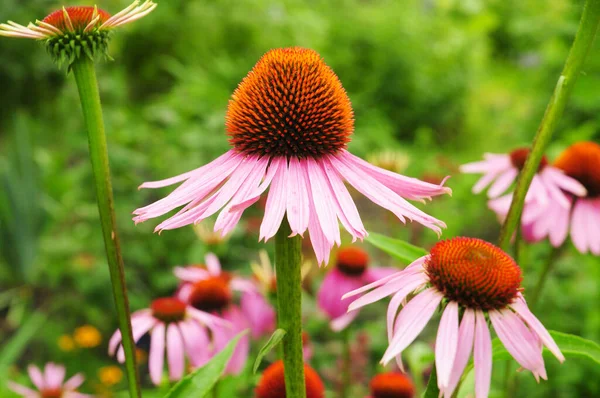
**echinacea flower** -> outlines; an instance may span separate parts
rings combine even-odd
[[[275,322],[275,311],[254,282],[233,275],[222,270],[218,259],[213,253],[208,253],[205,257],[206,266],[175,267],[174,274],[183,282],[179,289],[177,296],[184,301],[188,302],[194,307],[209,312],[219,313],[233,302],[233,290],[242,294],[240,302],[241,308],[249,323],[253,336],[258,337],[274,330]]]
[[[438,386],[443,397],[451,397],[473,350],[474,356],[476,398],[487,397],[489,391],[492,365],[492,350],[490,333],[486,317],[490,320],[500,340],[508,351],[523,368],[531,371],[537,380],[547,378],[542,353],[543,344],[562,362],[565,358],[549,333],[529,309],[521,292],[521,269],[510,256],[494,245],[479,239],[463,237],[438,242],[427,255],[416,260],[404,270],[349,293],[345,297],[353,296],[373,289],[349,305],[350,311],[392,295],[387,316],[389,346],[381,360],[385,364],[395,357],[401,367],[401,353],[418,336],[442,302],[445,306],[437,335],[435,351]],[[398,309],[408,300],[398,314]]]
[[[189,358],[190,364],[194,366],[201,366],[210,359],[210,334],[213,338],[228,331],[231,327],[227,321],[191,307],[177,298],[166,297],[154,300],[149,308],[134,312],[131,318],[133,338],[136,343],[146,333],[150,334],[149,370],[151,380],[155,385],[159,385],[162,379],[164,364],[165,350],[169,369],[169,377],[171,381],[179,380],[183,376],[185,369],[185,357]],[[121,342],[121,334],[118,329],[109,340],[109,355],[113,356],[116,351],[118,361],[122,363],[126,360]]]
[[[43,372],[37,367],[33,365],[28,366],[28,372],[31,379],[38,391],[10,381],[6,384],[11,390],[25,398],[91,398],[91,395],[80,393],[76,391],[85,380],[84,376],[79,372],[64,382],[66,371],[64,366],[51,363],[47,363],[44,368]]]
[[[280,360],[273,363],[265,369],[255,390],[255,398],[281,398],[286,396],[284,373],[284,362]],[[325,394],[325,389],[322,381],[317,372],[308,365],[304,364],[304,368],[306,392],[306,398],[324,398]]]
[[[370,390],[370,396],[366,398],[415,398],[415,389],[412,380],[405,374],[397,372],[385,372],[387,373],[376,374],[371,380],[369,384]]]
[[[473,193],[479,193],[489,186],[487,194],[490,199],[495,199],[507,191],[516,180],[519,173],[523,168],[530,151],[528,148],[520,148],[508,154],[484,154],[485,160],[466,164],[460,167],[461,173],[478,174],[484,174],[473,187]],[[583,187],[574,180],[566,175],[560,170],[548,164],[547,160],[544,156],[538,170],[534,176],[528,191],[526,201],[536,203],[538,209],[543,209],[551,199],[567,208],[567,199],[562,190],[582,195],[586,194]],[[511,196],[506,196],[502,199],[510,205]]]
[[[569,192],[565,192],[568,203],[566,207],[552,201],[543,213],[538,213],[525,224],[529,236],[535,241],[548,237],[550,242],[555,248],[562,245],[570,233],[572,242],[579,252],[584,253],[590,252],[595,255],[600,255],[600,145],[593,142],[579,142],[566,149],[555,161],[554,166],[580,183],[587,190],[585,195],[574,195]],[[530,209],[527,205],[524,209],[524,213]]]
[[[174,215],[158,225],[156,231],[168,230],[199,222],[221,210],[214,227],[224,235],[232,231],[247,208],[259,200],[265,191],[270,188],[258,239],[267,241],[275,235],[286,215],[293,235],[303,235],[307,230],[319,264],[328,262],[330,251],[334,244],[341,245],[338,220],[354,239],[363,239],[367,234],[357,209],[344,181],[377,204],[391,211],[404,223],[407,219],[418,222],[439,233],[445,224],[410,204],[406,199],[422,201],[452,191],[447,187],[427,183],[378,168],[348,152],[346,148],[354,129],[353,112],[350,101],[339,79],[316,51],[295,47],[268,51],[258,62],[236,89],[230,101],[226,119],[226,129],[232,149],[203,167],[162,181],[143,183],[140,188],[159,188],[182,182],[180,186],[165,198],[135,211],[134,221],[141,222],[163,215],[180,206],[185,206]]]
[[[40,21],[24,26],[11,21],[5,24],[0,24],[0,36],[20,38],[26,38],[44,41],[47,51],[59,65],[66,63],[71,64],[80,57],[88,57],[93,60],[96,53],[110,59],[107,53],[108,43],[112,29],[139,19],[153,11],[157,5],[151,1],[147,0],[140,4],[140,0],[135,0],[131,5],[120,12],[112,16],[107,12],[94,6],[74,6],[61,9],[53,12]]]
[[[320,309],[326,313],[331,320],[330,325],[333,331],[340,331],[347,327],[356,317],[360,311],[348,312],[348,305],[352,300],[342,299],[343,295],[362,286],[373,282],[398,271],[397,269],[380,267],[369,267],[369,258],[367,252],[360,248],[355,246],[341,247],[337,254],[337,259],[335,268],[329,271],[324,278],[317,295],[317,302]]]

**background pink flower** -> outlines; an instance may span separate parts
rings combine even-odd
[[[64,381],[66,371],[64,366],[55,364],[51,362],[45,365],[43,372],[33,364],[28,367],[28,372],[31,379],[37,390],[37,391],[19,384],[9,381],[7,385],[11,390],[25,398],[45,398],[49,397],[72,398],[91,398],[91,395],[80,393],[76,391],[81,385],[85,379],[81,373],[77,373],[66,381]]]

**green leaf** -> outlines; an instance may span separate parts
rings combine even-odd
[[[257,356],[254,365],[253,369],[253,373],[256,374],[261,362],[265,355],[266,355],[276,346],[281,342],[286,333],[285,329],[278,328],[280,329],[275,330],[266,344],[262,347]]]
[[[404,241],[395,239],[376,233],[370,232],[366,240],[373,245],[394,257],[407,264],[411,263],[417,259],[428,254],[428,252],[424,249],[410,244]]]
[[[240,333],[230,341],[226,347],[221,352],[214,356],[212,360],[202,367],[196,370],[179,381],[165,396],[165,398],[184,398],[188,397],[201,398],[206,397],[219,380],[227,365],[239,340],[247,331]]]
[[[423,398],[438,398],[440,394],[439,387],[438,389],[437,382],[437,376],[435,364],[432,368],[432,369],[425,393],[423,394]]]
[[[25,322],[16,332],[10,340],[4,344],[2,349],[0,352],[0,374],[6,374],[9,368],[19,357],[26,347],[29,342],[35,335],[39,329],[46,320],[46,315],[40,312],[36,312],[29,317]]]

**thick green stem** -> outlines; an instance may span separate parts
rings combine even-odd
[[[129,387],[131,397],[141,397],[141,391],[135,361],[135,346],[132,334],[129,306],[125,283],[124,268],[116,226],[112,188],[110,176],[106,138],[105,136],[101,105],[95,70],[94,62],[86,57],[81,57],[71,66],[77,85],[85,121],[88,132],[90,155],[94,177],[100,218],[114,297],[125,355]]]
[[[301,269],[301,236],[289,237],[291,231],[288,223],[285,219],[276,235],[276,242],[275,261],[277,276],[278,327],[287,331],[282,341],[286,392],[286,398],[306,398],[302,340],[301,302],[302,294]]]
[[[561,75],[559,79],[532,144],[531,152],[527,159],[518,179],[510,209],[500,234],[500,245],[504,250],[508,249],[512,235],[520,223],[521,216],[527,191],[538,169],[546,148],[563,113],[574,84],[581,73],[584,62],[595,38],[600,22],[600,0],[587,0],[584,7],[582,16],[578,30]]]

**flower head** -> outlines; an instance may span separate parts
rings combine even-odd
[[[86,56],[92,59],[98,54],[109,58],[107,53],[110,31],[117,27],[137,20],[152,12],[157,5],[151,1],[147,0],[140,4],[140,0],[135,0],[131,5],[113,16],[95,6],[82,6],[64,7],[51,13],[41,21],[37,21],[24,26],[11,21],[5,24],[0,24],[0,36],[35,39],[44,41],[48,52],[59,65],[66,63],[71,64],[80,57]]]
[[[282,360],[275,362],[265,369],[254,394],[256,398],[280,398],[286,396],[284,374],[284,365]],[[326,395],[323,383],[316,371],[306,364],[304,366],[306,393],[306,398],[322,398]]]
[[[404,374],[397,372],[388,372],[386,373],[382,373],[377,375],[372,378],[369,384],[371,394],[369,398],[413,398],[415,395],[415,388],[410,378]]]
[[[150,333],[150,339],[149,368],[151,380],[155,385],[159,385],[162,379],[164,364],[165,350],[169,367],[169,376],[172,381],[180,379],[184,375],[185,357],[188,357],[192,366],[200,366],[207,362],[210,357],[209,347],[211,343],[209,335],[215,337],[230,329],[229,323],[220,318],[196,309],[176,298],[169,297],[155,299],[151,304],[150,308],[137,311],[131,317],[134,342],[137,342],[145,333]],[[123,363],[125,359],[124,350],[120,347],[121,339],[121,334],[118,329],[109,340],[109,353],[112,357],[116,351],[118,361]]]
[[[327,314],[331,320],[330,325],[334,331],[340,331],[347,327],[358,315],[359,311],[347,312],[349,303],[352,301],[347,299],[342,300],[343,295],[364,285],[370,283],[395,272],[396,270],[392,268],[369,267],[369,258],[367,252],[357,246],[349,246],[338,249],[336,264],[335,268],[329,271],[325,277],[319,290],[317,297],[317,301],[320,309]]]
[[[77,390],[85,380],[84,376],[80,372],[73,376],[64,382],[66,371],[64,366],[51,363],[47,363],[42,371],[37,367],[31,364],[28,368],[28,372],[31,379],[38,391],[32,389],[10,381],[8,382],[8,386],[11,390],[25,398],[91,398],[91,395],[80,393]]]
[[[157,232],[200,222],[221,210],[214,228],[225,236],[236,226],[245,209],[258,201],[269,187],[259,238],[266,241],[275,235],[286,215],[293,235],[303,235],[307,229],[319,264],[327,262],[332,247],[341,243],[339,221],[354,239],[363,239],[367,234],[353,200],[344,184],[344,180],[374,202],[391,211],[404,223],[407,219],[418,222],[439,233],[445,224],[416,208],[404,199],[421,201],[452,191],[445,187],[402,176],[373,166],[348,152],[346,146],[353,131],[353,114],[350,102],[338,78],[315,51],[296,47],[269,51],[260,60],[235,91],[230,102],[226,120],[226,130],[233,148],[206,166],[169,179],[141,184],[141,188],[157,188],[184,182],[168,196],[152,204],[134,211],[136,222],[142,222],[162,215],[183,205],[179,212],[156,227]]]
[[[563,188],[564,202],[552,201],[540,211],[534,203],[527,203],[524,208],[523,215],[523,225],[524,237],[531,241],[538,241],[547,237],[554,248],[562,245],[570,233],[574,245],[582,253],[590,252],[596,255],[600,255],[600,145],[593,142],[579,142],[567,148],[555,161],[554,166],[572,179],[582,187],[582,192],[574,193]],[[499,203],[491,203],[499,214],[506,212],[507,204]]]
[[[392,295],[392,299],[388,308],[387,323],[389,345],[381,362],[386,363],[395,357],[401,367],[400,354],[419,334],[441,304],[445,305],[438,330],[435,349],[438,384],[443,397],[451,397],[472,352],[474,351],[476,394],[478,398],[488,396],[492,364],[491,339],[486,317],[490,320],[501,342],[522,367],[532,372],[536,379],[547,378],[541,349],[544,344],[562,363],[564,356],[546,329],[528,308],[520,288],[521,270],[514,260],[496,246],[479,239],[460,237],[437,243],[428,255],[416,260],[404,270],[347,294],[346,298],[375,288],[350,304],[349,311]],[[414,292],[413,297],[397,312]]]

